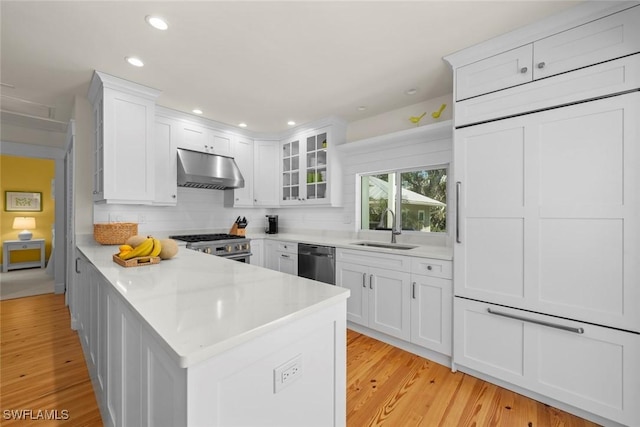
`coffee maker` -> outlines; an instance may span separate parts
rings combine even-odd
[[[277,234],[278,232],[278,215],[266,215],[266,224],[265,233],[268,234]]]

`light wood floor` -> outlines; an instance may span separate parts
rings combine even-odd
[[[48,294],[9,300],[0,302],[0,322],[1,326],[0,347],[0,407],[2,411],[0,424],[4,427],[34,425],[39,426],[101,426],[102,422],[82,352],[78,336],[70,327],[70,318],[68,310],[64,303],[64,295]],[[32,411],[28,421],[8,420],[4,419],[4,410]],[[49,421],[40,419],[32,420],[40,415],[37,411],[51,411],[57,409],[57,413],[39,413],[43,417],[55,415],[59,418],[66,418],[64,410],[68,411],[68,420]]]
[[[347,338],[347,424],[351,427],[374,426],[468,426],[483,427],[487,426],[506,427],[593,427],[598,425],[460,372],[454,373],[448,368],[348,329]]]
[[[350,330],[347,335],[347,423],[349,427],[379,426],[400,427],[410,426],[541,427],[592,427],[597,425],[462,373],[453,373],[447,368]],[[32,410],[34,415],[40,410],[67,410],[70,418],[66,421],[36,421],[30,423],[1,419],[1,426],[27,425],[46,426],[101,426],[102,423],[77,334],[71,330],[68,311],[64,304],[64,296],[49,294],[0,302],[1,345],[0,350],[0,409],[5,410]]]

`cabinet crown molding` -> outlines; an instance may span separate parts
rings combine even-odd
[[[640,1],[586,1],[564,11],[529,25],[501,35],[453,53],[442,58],[454,69],[477,61],[524,45],[587,23],[635,6],[640,6]]]
[[[91,103],[94,104],[101,90],[110,89],[147,99],[155,102],[155,101],[162,91],[107,74],[96,70],[95,69],[89,87],[88,98]]]

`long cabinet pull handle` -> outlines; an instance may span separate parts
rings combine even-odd
[[[363,288],[366,288],[366,273],[363,273],[362,280],[362,284]]]
[[[412,298],[415,299],[416,299],[416,282],[413,282],[412,285]]]
[[[487,312],[494,315],[500,316],[522,321],[536,324],[544,326],[567,331],[580,334],[584,334],[584,329],[580,327],[578,328],[567,326],[549,322],[533,319],[507,313],[497,311],[487,308]]]
[[[373,289],[372,281],[373,279],[373,275],[372,273],[369,277],[369,285],[370,289]]]
[[[78,266],[78,261],[81,259],[77,258],[76,257],[75,264],[75,271],[77,274],[81,274],[80,273]]]
[[[281,257],[285,258],[289,258],[289,255],[281,254]]]
[[[462,243],[460,237],[460,201],[461,185],[462,185],[460,181],[456,182],[456,242],[458,243]]]

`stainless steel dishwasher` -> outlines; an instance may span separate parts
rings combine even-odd
[[[335,285],[335,247],[304,244],[298,244],[298,276],[315,280],[330,284]]]

